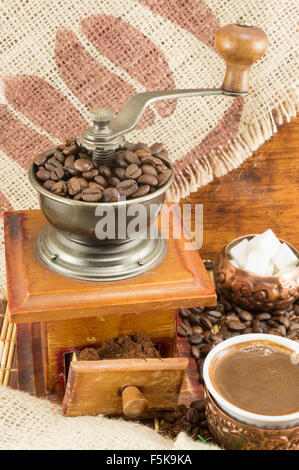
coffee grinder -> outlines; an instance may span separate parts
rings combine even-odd
[[[103,413],[112,415],[123,414],[131,418],[150,417],[162,410],[174,409],[178,403],[189,404],[196,396],[194,381],[186,371],[190,362],[185,351],[178,354],[177,335],[178,308],[215,305],[216,297],[213,285],[197,251],[186,251],[184,247],[185,239],[170,238],[167,242],[161,235],[154,239],[144,236],[135,238],[126,233],[124,237],[111,240],[98,240],[95,229],[100,217],[95,212],[95,204],[65,198],[48,191],[37,181],[33,164],[29,171],[30,182],[38,194],[41,211],[9,211],[5,213],[5,234],[8,302],[10,321],[17,324],[17,356],[19,389],[63,403],[63,411],[68,416]],[[245,97],[249,89],[249,67],[265,53],[268,39],[263,31],[255,27],[240,24],[221,27],[216,36],[216,46],[226,63],[226,74],[221,88],[172,90],[145,92],[132,96],[117,116],[110,109],[94,108],[91,113],[93,124],[76,140],[91,152],[97,164],[111,165],[115,150],[126,146],[126,136],[136,125],[147,106],[157,100],[199,96],[220,95],[232,97]],[[148,335],[159,349],[162,359],[130,359],[95,361],[78,361],[75,353],[86,347],[97,347],[106,339],[140,332]],[[170,161],[164,161],[173,173],[168,183],[155,191],[137,199],[97,204],[103,209],[114,207],[113,222],[117,228],[121,210],[130,219],[135,204],[142,204],[146,214],[146,234],[155,219],[163,217],[160,213],[165,194],[173,179],[174,171]],[[179,226],[182,222],[174,216],[171,223]],[[157,209],[150,216],[151,206]],[[46,155],[54,153],[52,148]]]

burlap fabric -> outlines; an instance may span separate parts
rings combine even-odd
[[[67,418],[63,416],[59,407],[45,400],[35,398],[25,393],[0,386],[0,449],[27,449],[37,449],[106,450],[168,450],[220,450],[216,447],[204,444],[199,441],[194,441],[181,433],[176,440],[172,441],[160,435],[148,427],[134,422],[126,422],[120,419],[109,419],[102,416]]]

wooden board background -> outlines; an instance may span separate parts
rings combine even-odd
[[[268,228],[272,228],[279,237],[299,248],[298,220],[299,179],[298,174],[299,160],[299,117],[279,127],[279,132],[263,145],[240,167],[222,178],[218,178],[208,185],[201,188],[180,203],[203,204],[204,229],[203,236],[203,245],[200,251],[202,258],[215,258],[226,243],[239,236],[251,233],[260,233]]]

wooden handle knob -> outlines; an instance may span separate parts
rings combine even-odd
[[[147,409],[149,404],[148,401],[137,387],[133,386],[127,386],[122,392],[123,411],[124,415],[130,418],[137,418]]]
[[[249,72],[251,65],[259,59],[266,51],[268,44],[268,40],[266,34],[260,29],[256,27],[232,24],[223,27],[217,32],[215,40],[216,48],[224,59],[226,63],[226,73],[222,87],[226,91],[237,93],[245,93],[249,91]]]

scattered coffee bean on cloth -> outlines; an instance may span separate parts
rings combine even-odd
[[[87,361],[111,359],[147,358],[162,358],[158,350],[149,337],[141,333],[137,333],[129,336],[125,335],[117,338],[108,339],[98,348],[85,348],[78,353],[78,361]]]
[[[121,148],[114,152],[114,159],[111,166],[101,165],[92,158],[92,153],[77,144],[75,139],[71,138],[56,147],[53,154],[47,157],[44,153],[36,155],[34,159],[36,177],[46,190],[63,197],[92,203],[99,202],[116,202],[121,197],[128,199],[138,198],[154,192],[169,181],[172,171],[169,164],[168,153],[161,142],[149,146],[143,143],[131,144],[125,148]]]

